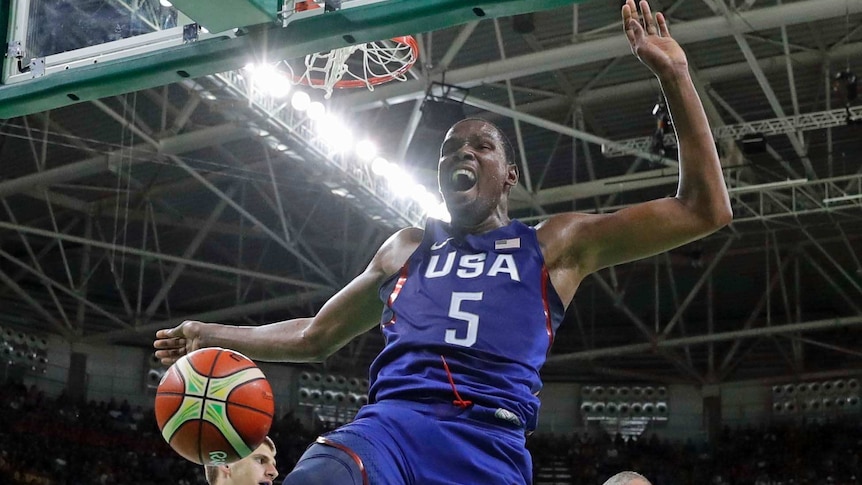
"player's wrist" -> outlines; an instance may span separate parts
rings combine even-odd
[[[672,88],[691,81],[691,76],[687,60],[684,59],[680,61],[675,61],[655,72],[656,76],[659,80],[662,86],[666,88]]]

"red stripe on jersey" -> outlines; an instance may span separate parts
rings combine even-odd
[[[549,354],[554,341],[554,337],[552,325],[551,315],[549,307],[548,293],[549,275],[547,267],[543,265],[542,270],[542,295],[543,307],[546,323],[546,329],[549,341],[548,348],[545,355]]]
[[[335,448],[344,452],[353,459],[358,466],[362,476],[363,485],[369,485],[369,481],[366,469],[362,461],[361,457],[348,447],[330,440],[324,437],[318,437],[316,440],[317,443]]]
[[[395,301],[399,295],[406,281],[408,273],[408,265],[409,264],[405,263],[400,272],[399,276],[393,289],[388,299],[387,304],[391,309]],[[383,324],[383,326],[391,325],[395,323],[396,318],[393,311],[393,316],[391,320]]]

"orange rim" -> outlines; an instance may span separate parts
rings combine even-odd
[[[394,37],[390,40],[399,44],[409,46],[413,54],[413,61],[405,64],[395,71],[389,74],[367,78],[367,81],[357,79],[341,80],[333,85],[334,88],[347,89],[361,88],[369,85],[374,86],[388,82],[404,74],[414,65],[418,55],[418,44],[413,36],[409,35],[405,36]],[[298,83],[306,85],[319,86],[324,84],[323,79],[312,79],[304,75],[296,79]]]

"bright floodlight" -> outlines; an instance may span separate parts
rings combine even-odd
[[[387,160],[381,157],[376,157],[371,164],[372,172],[379,176],[383,176],[387,173],[389,164],[391,164]]]
[[[385,175],[390,188],[395,195],[399,197],[409,197],[413,191],[416,184],[413,180],[411,175],[400,166],[395,164],[390,164]]]
[[[274,66],[266,64],[247,66],[247,68],[251,73],[253,83],[256,88],[265,93],[277,98],[283,97],[288,94],[290,88],[290,84],[286,77],[278,70]]]
[[[451,222],[451,217],[444,203],[441,202],[427,212],[427,216],[433,218],[438,219],[444,222]]]
[[[316,101],[312,101],[308,106],[306,114],[312,120],[319,120],[324,117],[326,113],[326,109],[323,103]]]
[[[411,195],[415,202],[419,204],[423,212],[429,214],[437,210],[439,202],[434,194],[430,192],[421,184],[416,184]]]
[[[291,100],[291,104],[294,109],[298,111],[305,111],[308,109],[311,102],[310,96],[304,91],[296,91],[293,95]]]
[[[166,0],[160,0],[159,2],[161,6],[166,7],[172,7],[172,3],[170,1]]]
[[[339,152],[352,146],[353,136],[348,127],[344,124],[340,118],[331,113],[327,113],[324,117],[317,121],[316,126],[316,130],[323,141],[332,152]]]
[[[367,161],[373,159],[377,154],[377,148],[374,143],[370,140],[365,139],[357,143],[356,148],[356,154],[360,160]]]

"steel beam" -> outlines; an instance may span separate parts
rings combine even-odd
[[[191,260],[177,256],[122,246],[41,229],[13,224],[6,222],[0,221],[0,229],[15,230],[52,239],[59,239],[70,242],[97,247],[114,251],[146,257],[162,261],[168,261],[178,264],[182,264],[222,272],[241,275],[264,280],[296,286],[314,289],[328,289],[329,286],[296,279],[252,271],[201,261]]]
[[[682,303],[677,310],[676,313],[667,324],[661,334],[661,337],[667,337],[678,322],[680,322],[683,314],[702,287],[709,279],[716,267],[735,240],[735,238],[728,238],[718,252],[712,259],[709,265],[704,271],[700,278],[691,289]]]
[[[469,95],[463,102],[478,108],[532,124],[540,127],[586,141],[601,146],[606,144],[626,151],[631,155],[671,167],[679,166],[677,161],[666,157],[662,157],[642,150],[635,150],[620,146],[614,141],[541,118],[498,105]]]
[[[551,49],[538,54],[534,53],[450,71],[446,75],[446,82],[467,88],[487,83],[510,79],[631,55],[630,48],[623,34],[610,37]],[[808,0],[778,6],[755,9],[741,14],[731,24],[741,33],[771,29],[786,25],[813,22],[862,12],[862,3],[843,0]],[[369,93],[361,92],[344,98],[341,105],[357,111],[379,107],[424,97],[425,84],[417,81],[408,81]],[[671,26],[674,38],[681,44],[685,44],[732,36],[731,27],[723,17],[711,17],[693,21],[678,23]]]
[[[186,315],[170,319],[137,326],[132,329],[100,333],[86,337],[81,341],[89,343],[107,342],[116,342],[125,340],[131,337],[144,335],[148,337],[158,329],[174,327],[186,320],[194,320],[208,322],[224,322],[254,314],[274,312],[294,307],[312,301],[319,301],[333,295],[335,291],[331,289],[319,289],[310,291],[298,292],[294,294],[247,304],[228,307],[200,313]]]
[[[158,141],[158,148],[145,144],[120,149],[83,160],[0,183],[0,197],[7,197],[36,187],[64,183],[112,170],[120,160],[132,164],[150,160],[157,155],[174,155],[193,151],[219,143],[223,143],[252,136],[252,132],[248,128],[238,126],[232,123],[227,123],[185,134],[175,136]]]
[[[553,365],[571,362],[624,355],[639,354],[677,347],[751,338],[800,332],[808,332],[828,330],[854,326],[862,324],[862,316],[849,317],[819,320],[799,323],[744,329],[705,335],[662,340],[652,343],[633,344],[550,356],[547,360],[546,365]]]
[[[227,200],[222,199],[213,209],[203,225],[193,239],[188,245],[182,255],[183,258],[192,258],[192,257],[207,237],[214,223],[219,219],[227,205]],[[150,319],[166,297],[186,267],[184,264],[178,264],[174,268],[155,296],[151,300],[143,315],[144,319]],[[227,190],[225,194],[228,198],[232,198],[235,194],[237,189],[237,184]]]
[[[30,273],[38,279],[52,286],[85,305],[94,311],[104,316],[113,322],[121,326],[128,327],[131,325],[124,321],[112,313],[105,310],[98,305],[82,297],[75,291],[55,281],[43,273],[36,270],[7,252],[0,249],[0,256]]]

